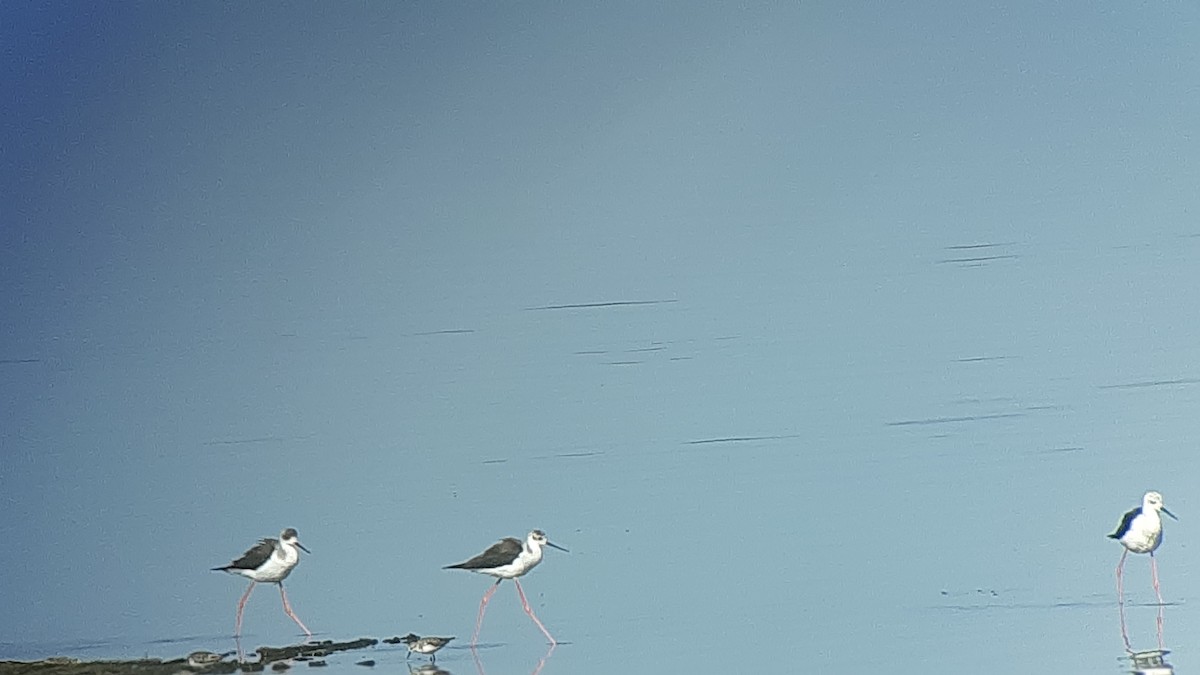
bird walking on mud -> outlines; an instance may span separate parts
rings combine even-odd
[[[248,550],[239,558],[225,566],[212,568],[213,571],[223,571],[242,576],[251,580],[250,584],[238,604],[235,628],[235,637],[240,637],[244,607],[252,591],[257,583],[274,583],[278,585],[281,595],[284,612],[300,627],[307,637],[311,637],[312,633],[294,613],[288,601],[283,582],[299,562],[301,549],[306,553],[312,553],[299,542],[297,531],[291,527],[282,531],[279,539],[265,538]]]
[[[187,663],[189,668],[195,670],[200,670],[208,668],[222,661],[224,658],[233,654],[233,652],[226,652],[220,654],[208,651],[196,651],[189,654],[187,658]]]
[[[1164,505],[1162,495],[1154,491],[1145,492],[1142,505],[1127,512],[1114,532],[1106,536],[1120,542],[1123,546],[1123,551],[1116,570],[1118,602],[1122,610],[1122,632],[1128,649],[1129,644],[1125,629],[1123,617],[1123,567],[1129,551],[1136,554],[1149,553],[1151,561],[1152,581],[1160,611],[1163,605],[1156,561],[1154,554],[1162,542],[1163,524],[1160,512],[1178,520]],[[1161,628],[1162,621],[1160,612],[1158,636],[1161,648],[1162,639]]]
[[[443,569],[462,569],[496,577],[497,581],[484,595],[480,603],[475,630],[471,642],[472,647],[477,644],[481,626],[487,604],[501,582],[506,579],[512,579],[516,586],[524,610],[550,642],[551,645],[557,645],[557,642],[534,613],[524,593],[518,578],[528,573],[542,561],[544,545],[568,552],[567,549],[550,542],[542,530],[533,530],[527,536],[524,542],[515,538],[504,538],[480,554],[462,563],[447,566]]]

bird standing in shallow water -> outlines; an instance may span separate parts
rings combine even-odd
[[[436,652],[438,651],[451,641],[455,639],[454,637],[435,637],[431,636],[421,637],[411,633],[400,639],[408,646],[409,653],[406,656],[406,661],[412,653],[427,654],[431,655],[431,662],[436,663]]]
[[[1174,519],[1178,519],[1164,506],[1161,494],[1154,491],[1145,493],[1142,506],[1127,512],[1114,532],[1107,536],[1120,542],[1124,548],[1116,572],[1119,605],[1123,608],[1123,568],[1128,552],[1147,553],[1151,556],[1152,581],[1159,607],[1163,605],[1156,563],[1155,552],[1162,542],[1163,523],[1159,513],[1164,513]],[[1159,624],[1159,641],[1161,646],[1161,614]],[[1122,620],[1122,629],[1124,637],[1124,624]],[[1125,646],[1129,647],[1127,636]]]
[[[497,581],[484,595],[480,605],[471,645],[476,645],[487,604],[501,582],[505,579],[512,579],[516,585],[524,610],[553,645],[558,644],[534,613],[528,602],[518,579],[530,571],[542,561],[544,545],[568,552],[567,549],[550,542],[542,530],[532,530],[524,541],[514,538],[505,538],[495,544],[482,553],[462,563],[447,566],[443,569],[463,569],[496,577]]]
[[[310,638],[312,634],[292,610],[282,583],[296,566],[300,558],[299,550],[310,553],[299,541],[297,531],[291,527],[283,530],[278,540],[271,538],[264,538],[255,546],[247,551],[238,559],[223,567],[211,568],[215,571],[224,571],[249,578],[251,582],[238,604],[235,628],[235,637],[240,637],[244,607],[255,585],[260,582],[277,584],[280,590],[284,611],[303,631]]]

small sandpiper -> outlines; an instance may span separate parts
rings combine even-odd
[[[227,652],[223,654],[219,654],[208,651],[196,651],[188,655],[187,660],[189,668],[196,669],[205,669],[219,662],[226,657],[234,653],[232,652]]]
[[[455,639],[454,637],[436,637],[432,636],[422,637],[409,633],[400,640],[408,646],[409,653],[406,656],[406,661],[412,653],[427,654],[431,655],[431,662],[436,663],[436,652],[443,648],[451,641]]]

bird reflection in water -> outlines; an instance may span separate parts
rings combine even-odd
[[[557,644],[551,644],[548,650],[539,660],[532,672],[531,675],[539,675],[547,662],[557,648]],[[479,651],[477,647],[471,645],[470,650],[479,675],[486,675],[482,662],[479,655]]]
[[[1173,666],[1166,661],[1166,656],[1170,651],[1163,649],[1156,649],[1136,652],[1129,652],[1122,658],[1129,660],[1132,668],[1129,672],[1135,675],[1174,675]]]

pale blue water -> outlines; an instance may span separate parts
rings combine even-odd
[[[1148,488],[1162,491],[1173,512],[1161,552],[1166,642],[1181,673],[1195,662],[1192,556],[1200,507],[1191,494],[1200,392],[1200,206],[1193,120],[1200,118],[1194,7],[1174,5],[998,10],[946,4],[907,9],[844,5],[730,8],[690,4],[658,7],[306,8],[106,5],[3,9],[4,89],[22,93],[5,105],[0,317],[0,658],[180,656],[194,649],[228,650],[242,580],[208,570],[290,525],[311,550],[286,584],[296,613],[322,638],[458,635],[438,661],[449,672],[534,672],[547,649],[507,583],[490,603],[477,665],[465,644],[488,578],[441,568],[536,526],[561,545],[523,582],[539,616],[561,642],[540,672],[819,670],[914,672],[1118,671],[1122,652],[1113,575],[1121,548],[1105,537]],[[296,639],[274,587],[258,587],[245,612],[246,647]],[[1137,648],[1156,644],[1148,559],[1137,555],[1127,565],[1130,635]],[[331,657],[331,672],[353,672],[364,655],[395,669],[405,654],[391,647]]]

